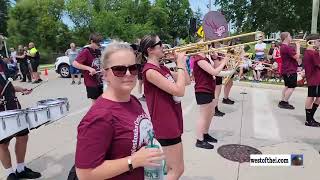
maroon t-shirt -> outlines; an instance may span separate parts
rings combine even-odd
[[[280,48],[280,52],[282,60],[282,74],[286,75],[291,74],[297,73],[298,64],[296,59],[294,57],[296,54],[296,52],[294,48],[289,46],[285,44],[282,44]]]
[[[320,69],[319,64],[320,66],[320,61],[319,54],[315,51],[309,50],[305,50],[304,55],[303,61],[305,70],[305,73],[308,87],[309,86],[316,86],[320,85]]]
[[[171,74],[169,69],[166,67],[161,65],[158,67],[147,62],[144,66],[143,72],[144,92],[146,99],[147,106],[150,114],[154,129],[156,138],[159,139],[171,139],[176,138],[181,136],[183,132],[183,120],[181,104],[180,102],[176,101],[172,95],[162,90],[150,82],[146,78],[146,73],[150,68],[157,71],[169,80],[174,81]]]
[[[94,105],[90,109],[81,121],[78,127],[77,144],[75,162],[76,167],[82,169],[95,168],[100,165],[106,160],[113,160],[126,157],[131,155],[142,147],[148,144],[149,139],[148,132],[153,131],[152,124],[148,115],[144,111],[139,101],[132,95],[129,102],[116,102],[100,97],[99,97]],[[144,179],[144,168],[138,168],[133,170],[133,172],[127,172],[113,178],[111,180],[132,180],[130,179],[140,180]]]
[[[213,93],[215,89],[215,80],[212,75],[203,70],[198,64],[199,61],[204,60],[210,63],[210,60],[207,58],[203,57],[199,55],[196,55],[194,58],[194,67],[193,71],[194,75],[195,83],[194,89],[195,87],[195,92],[202,92],[209,93]]]
[[[101,65],[100,59],[101,53],[101,51],[99,50],[95,50],[91,48],[87,47],[88,48],[84,48],[79,54],[75,60],[79,63],[93,68],[97,70],[95,71],[101,71],[100,67]],[[90,87],[94,87],[101,86],[102,84],[102,73],[98,73],[92,76],[89,73],[91,72],[84,70],[83,73],[85,86]]]

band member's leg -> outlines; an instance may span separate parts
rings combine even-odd
[[[216,116],[220,116],[220,117],[225,115],[225,113],[221,112],[218,107],[219,98],[221,93],[222,88],[222,84],[218,83],[220,84],[216,84],[215,91],[215,101],[214,108],[215,106],[214,115]]]
[[[204,140],[204,134],[207,133],[208,129],[207,127],[210,122],[212,121],[212,117],[214,105],[214,102],[211,102],[211,103],[199,105],[200,112],[199,113],[199,118],[197,122],[197,141],[196,146],[202,148],[208,149],[212,149],[215,147]]]
[[[5,143],[0,144],[0,156],[1,162],[4,168],[8,171],[12,171],[14,172],[12,168],[11,157],[8,147],[9,146],[9,142],[5,142]],[[11,174],[9,173],[11,172],[7,172],[7,175]]]
[[[282,96],[281,100],[284,101],[285,101],[285,96],[286,92],[288,89],[288,87],[286,85],[282,91]]]
[[[286,102],[288,102],[295,89],[296,88],[288,88],[285,93],[284,100]]]
[[[16,137],[15,151],[17,160],[18,165],[20,163],[24,163],[25,159],[26,152],[28,139],[28,135],[24,135],[26,136],[20,136]]]
[[[317,87],[315,86],[309,86],[308,89],[308,96],[306,99],[305,108],[306,116],[306,120],[305,125],[307,126],[316,127],[320,127],[320,123],[316,121],[315,122],[314,115],[319,105],[319,100],[320,98],[315,96],[318,96],[316,90],[317,92]]]
[[[233,81],[232,80],[228,80],[230,81],[225,85],[224,90],[224,99],[229,99],[229,95],[232,87],[233,85]]]
[[[183,146],[181,142],[179,143],[174,145],[168,146],[163,147],[163,149],[166,159],[167,170],[167,174],[166,179],[169,180],[177,180],[180,178],[184,171],[184,167],[183,150]]]

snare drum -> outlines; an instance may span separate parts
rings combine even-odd
[[[29,125],[29,129],[32,129],[37,128],[46,123],[50,121],[50,116],[49,107],[44,105],[40,105],[36,107],[28,108],[26,110],[27,120]]]
[[[2,140],[15,134],[26,129],[28,129],[28,125],[26,117],[26,114],[24,110],[20,110],[16,109],[18,110],[14,110],[4,111],[0,112],[0,140]]]
[[[69,109],[69,102],[67,98],[58,98],[56,99],[50,99],[38,101],[38,105],[43,105],[48,106],[49,110],[50,117],[50,121],[55,121],[63,117],[68,113]]]

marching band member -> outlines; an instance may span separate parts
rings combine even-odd
[[[318,49],[319,49],[320,42],[316,40],[315,44],[316,50],[314,47],[308,46],[304,53],[303,61],[305,69],[305,73],[308,87],[308,96],[305,103],[306,119],[305,125],[308,126],[316,127],[320,127],[320,123],[316,121],[315,122],[314,115],[320,103],[320,61]],[[320,39],[320,36],[317,34],[312,34],[307,37],[306,41]]]
[[[195,82],[195,94],[196,100],[200,110],[199,114],[200,114],[197,124],[196,132],[197,140],[195,145],[199,148],[209,149],[213,149],[215,147],[208,142],[217,143],[216,139],[208,134],[209,129],[212,119],[214,115],[214,109],[217,102],[217,98],[215,101],[215,90],[216,84],[214,76],[218,75],[220,71],[222,71],[226,64],[228,59],[226,57],[221,60],[221,62],[217,68],[214,68],[209,59],[202,53],[194,56],[194,65],[193,70]]]
[[[150,140],[148,133],[153,131],[152,124],[149,117],[144,111],[138,99],[130,94],[136,85],[139,66],[136,61],[136,57],[130,45],[125,43],[113,42],[104,50],[101,59],[104,79],[108,84],[105,91],[96,101],[81,121],[78,127],[77,143],[75,161],[76,170],[79,180],[105,179],[122,180],[144,180],[144,166],[160,166],[156,162],[165,158],[158,148],[145,148],[144,146],[148,144]]]
[[[190,83],[189,75],[186,70],[186,57],[184,53],[176,53],[177,73],[172,72],[166,67],[160,64],[160,59],[164,57],[162,42],[157,35],[148,35],[143,37],[140,43],[140,47],[141,53],[140,57],[147,61],[144,66],[143,72],[144,90],[146,101],[153,125],[155,131],[155,135],[163,148],[166,159],[168,172],[167,177],[168,180],[178,180],[183,173],[184,169],[183,150],[181,136],[183,132],[183,120],[181,102],[179,97],[184,96],[185,90],[185,86]]]
[[[294,109],[294,106],[293,106],[288,102],[297,85],[297,74],[298,62],[300,55],[300,45],[298,42],[296,45],[296,49],[293,48],[288,45],[292,42],[292,38],[289,32],[281,32],[280,36],[282,43],[280,49],[280,53],[282,60],[282,75],[284,80],[285,86],[282,92],[282,98],[278,105],[280,107],[278,108],[289,109]]]
[[[98,33],[92,33],[89,37],[90,44],[89,46],[84,48],[78,55],[73,63],[73,66],[78,69],[82,70],[83,75],[84,79],[84,83],[86,88],[87,94],[87,98],[88,98],[92,99],[92,103],[93,105],[95,101],[103,92],[103,87],[101,75],[100,70],[101,72],[100,66],[101,62],[100,61],[101,51],[100,49],[101,43],[103,39],[102,35]]]
[[[29,129],[24,130],[19,132],[12,136],[6,138],[0,141],[0,159],[3,166],[5,170],[7,176],[7,180],[19,180],[20,178],[35,179],[41,177],[41,174],[33,171],[25,166],[25,157],[27,148]],[[21,109],[21,106],[15,94],[17,92],[21,92],[24,94],[30,94],[31,90],[24,88],[12,85],[5,77],[4,73],[7,67],[5,63],[1,63],[0,68],[0,92],[4,91],[3,92],[4,101],[7,102],[1,102],[0,107],[0,111],[19,109]],[[16,138],[15,150],[17,165],[16,171],[12,170],[12,165],[10,152],[8,147],[12,138]],[[4,89],[7,83],[8,83],[6,89]]]

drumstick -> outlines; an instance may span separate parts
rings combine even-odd
[[[10,82],[14,80],[12,78],[8,78],[8,80],[1,93],[1,97],[2,96],[6,89],[9,84],[10,83],[12,83]]]
[[[32,88],[27,91],[31,91],[37,88],[43,84],[47,82],[48,81],[43,81],[43,82]],[[22,95],[25,95],[23,92]]]

